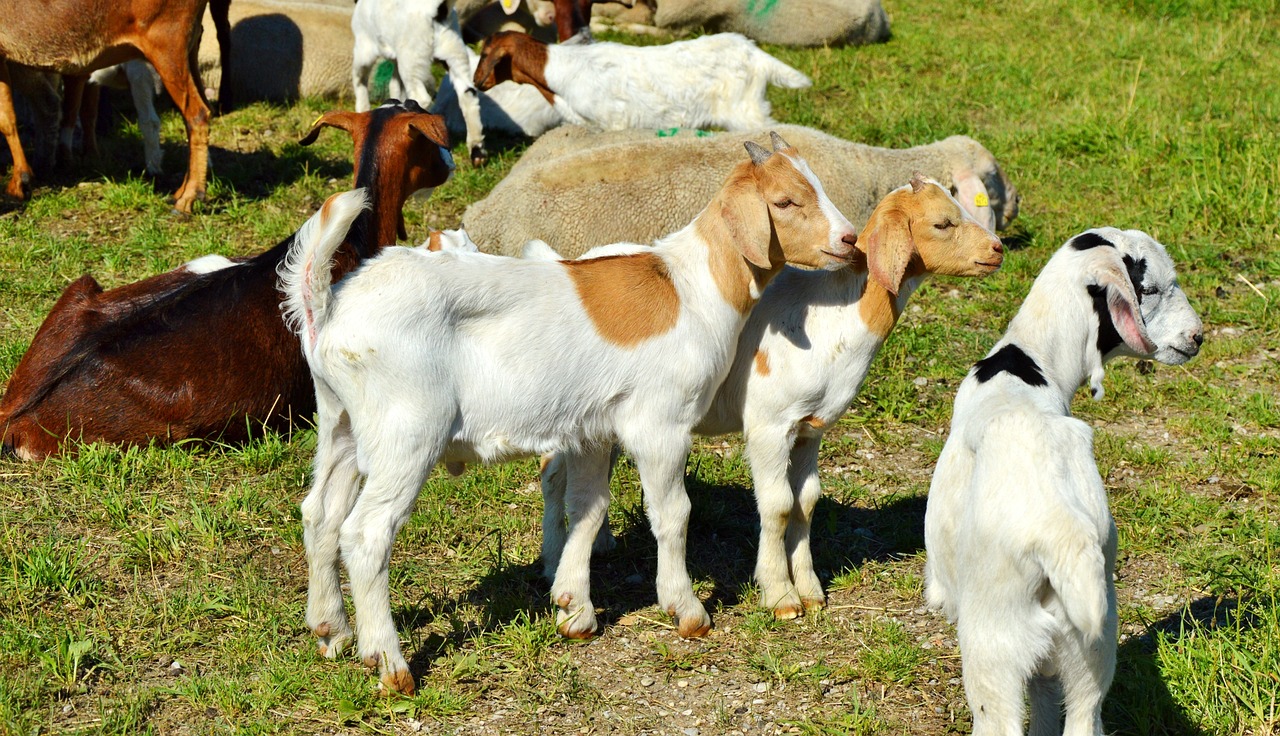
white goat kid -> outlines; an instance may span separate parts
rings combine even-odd
[[[984,277],[998,269],[1004,257],[1000,239],[979,224],[938,182],[918,176],[882,200],[858,237],[858,248],[866,253],[849,268],[829,273],[786,269],[770,284],[741,334],[732,368],[694,432],[708,436],[743,431],[761,520],[761,531],[755,575],[761,591],[760,604],[782,620],[825,605],[825,595],[813,567],[810,540],[812,513],[821,492],[818,471],[818,451],[825,429],[840,420],[859,390],[872,362],[913,292],[929,274]],[[543,569],[549,577],[556,569],[565,537],[564,466],[559,456],[549,459],[543,469],[544,518]],[[526,257],[548,257],[545,243],[532,240],[526,247]],[[606,523],[595,545],[597,552],[614,546]],[[588,252],[583,258],[604,255],[599,248]]]
[[[853,255],[854,228],[832,205],[798,153],[774,135],[774,153],[749,142],[750,161],[738,165],[708,207],[687,227],[658,241],[650,252],[587,261],[548,262],[418,248],[388,248],[332,287],[328,262],[345,226],[361,202],[359,192],[332,197],[317,218],[319,235],[300,233],[282,276],[288,317],[299,333],[317,387],[318,437],[313,488],[301,506],[310,573],[307,619],[325,655],[333,658],[352,635],[344,611],[337,566],[339,547],[351,578],[360,654],[389,688],[409,693],[414,688],[389,611],[388,568],[391,544],[435,463],[492,462],[559,449],[572,455],[568,494],[577,525],[564,546],[565,564],[552,587],[559,629],[566,636],[588,636],[597,628],[587,575],[592,538],[606,510],[610,447],[620,440],[638,466],[658,549],[658,603],[676,617],[681,636],[699,636],[710,630],[710,618],[694,593],[684,562],[689,503],[683,482],[690,433],[729,368],[738,334],[767,282],[788,262],[817,267],[842,267]]]
[[[422,2],[407,0],[363,0],[356,4],[351,23],[354,36],[352,74],[356,111],[363,112],[370,110],[368,82],[371,71],[380,59],[394,60],[396,69],[389,87],[390,98],[402,99],[402,93],[426,108],[432,100],[427,85],[435,86],[431,67],[434,58],[445,62],[465,122],[467,147],[473,164],[478,165],[486,160],[479,92],[470,81],[471,67],[459,27],[457,12],[444,0],[426,0]]]
[[[769,84],[798,89],[811,86],[808,77],[759,49],[753,41],[736,33],[717,34],[660,46],[639,47],[616,43],[567,44],[547,45],[519,32],[500,32],[486,40],[475,75],[475,83],[485,91],[504,81],[533,85],[567,122],[604,129],[688,127],[693,128],[718,127],[733,131],[771,126],[771,107],[765,93]]]
[[[1068,242],[1047,262],[1005,335],[963,381],[957,393],[950,434],[933,475],[926,515],[926,599],[958,627],[965,688],[977,736],[1022,734],[1024,692],[1030,685],[1032,734],[1062,734],[1061,708],[1065,698],[1066,733],[1072,736],[1101,735],[1100,707],[1114,672],[1117,623],[1113,576],[1117,534],[1093,455],[1091,427],[1069,415],[1073,393],[1087,380],[1094,398],[1102,397],[1103,363],[1118,355],[1145,357],[1176,365],[1195,356],[1203,339],[1201,322],[1177,284],[1173,263],[1162,245],[1140,231],[1103,228],[1085,232]]]

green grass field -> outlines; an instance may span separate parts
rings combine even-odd
[[[538,560],[540,505],[534,460],[433,477],[395,545],[391,604],[420,689],[412,698],[385,698],[355,660],[319,659],[303,619],[306,579],[298,505],[306,489],[315,434],[269,435],[246,446],[128,449],[88,446],[75,456],[34,465],[0,461],[0,733],[291,733],[944,734],[970,731],[954,630],[922,604],[923,513],[931,468],[945,438],[952,396],[967,368],[998,338],[1042,264],[1068,236],[1099,224],[1145,229],[1167,245],[1207,332],[1200,356],[1182,368],[1113,362],[1100,403],[1081,395],[1073,410],[1096,428],[1097,454],[1121,535],[1117,575],[1122,635],[1116,679],[1103,713],[1110,734],[1280,734],[1280,135],[1280,12],[1271,0],[1030,0],[1019,3],[886,0],[894,28],[890,43],[864,49],[768,49],[815,79],[810,91],[772,91],[776,118],[878,146],[905,147],[964,132],[991,149],[1023,196],[1020,217],[1004,235],[1012,249],[1000,273],[981,281],[938,279],[918,291],[849,415],[823,444],[824,497],[815,516],[815,555],[831,598],[828,612],[785,623],[755,609],[752,579],[757,523],[739,437],[699,443],[689,462],[691,571],[717,626],[705,641],[681,641],[654,603],[655,552],[633,467],[622,464],[610,516],[620,549],[593,564],[593,598],[603,609],[604,634],[588,644],[559,640]],[[309,100],[290,108],[252,106],[214,120],[211,198],[190,222],[172,218],[164,198],[178,183],[186,156],[182,121],[170,111],[164,127],[168,176],[158,188],[128,172],[142,160],[137,127],[125,122],[106,142],[104,163],[42,177],[29,203],[0,202],[0,380],[7,380],[62,288],[86,271],[110,288],[207,254],[251,255],[283,238],[351,179],[350,143],[332,130],[310,149],[295,142],[329,102]],[[516,145],[406,208],[411,239],[423,240],[429,227],[455,227],[466,205],[486,194],[521,155]]]

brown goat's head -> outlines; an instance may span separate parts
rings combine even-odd
[[[547,46],[526,34],[516,31],[506,31],[494,34],[485,41],[473,80],[478,88],[486,91],[503,82],[510,81],[534,86],[548,102],[554,104],[554,92],[547,87],[545,75],[548,53]]]
[[[440,186],[451,177],[454,167],[449,138],[443,118],[426,112],[414,101],[387,100],[382,106],[365,113],[334,111],[320,116],[300,143],[307,146],[316,140],[322,127],[334,127],[347,131],[352,137],[355,152],[354,187],[368,187],[375,210],[375,219],[387,219],[392,211],[396,215],[394,232],[384,232],[381,226],[374,230],[381,244],[393,243],[397,236],[407,238],[401,212],[406,199],[415,192]]]

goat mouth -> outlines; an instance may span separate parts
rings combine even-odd
[[[835,260],[845,263],[851,263],[854,259],[856,251],[851,249],[849,253],[843,255],[825,250],[820,251],[824,254]]]
[[[1195,347],[1185,350],[1176,346],[1170,346],[1170,348],[1175,352],[1185,357],[1189,360],[1197,355],[1199,351],[1199,347]]]
[[[989,262],[975,261],[974,263],[979,266],[992,269],[994,270],[999,268],[1002,264],[1002,261],[993,263]]]

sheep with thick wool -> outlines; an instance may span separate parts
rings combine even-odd
[[[775,135],[773,152],[749,142],[750,160],[736,165],[720,190],[695,220],[642,253],[572,262],[507,259],[479,253],[390,248],[333,287],[328,259],[363,201],[359,191],[331,198],[298,237],[282,276],[287,318],[299,334],[316,384],[318,435],[313,487],[301,506],[310,577],[306,619],[326,656],[334,657],[351,637],[339,584],[339,549],[350,576],[360,655],[388,688],[411,693],[414,683],[399,646],[389,604],[388,567],[392,542],[435,463],[493,462],[557,449],[573,455],[568,504],[580,515],[564,547],[564,564],[551,589],[559,630],[566,636],[589,636],[596,628],[587,566],[593,537],[608,504],[607,478],[611,445],[621,441],[637,463],[658,548],[658,603],[676,618],[681,636],[702,636],[712,623],[693,588],[684,562],[689,503],[683,482],[691,428],[703,414],[731,363],[738,335],[765,286],[788,262],[817,267],[840,267],[853,257],[856,234],[796,151]]]
[[[933,474],[925,520],[927,602],[957,625],[965,690],[974,719],[973,736],[1023,734],[1024,694],[1030,689],[1032,734],[1063,734],[1062,706],[1066,711],[1065,734],[1102,736],[1100,707],[1114,673],[1117,620],[1114,580],[1117,534],[1094,458],[1091,427],[1071,417],[1070,403],[1078,387],[1087,382],[1095,399],[1101,397],[1105,362],[1121,354],[1182,364],[1196,355],[1203,339],[1201,322],[1177,283],[1174,265],[1162,245],[1141,231],[1099,227],[1072,238],[1046,264],[1002,339],[970,372],[958,388],[950,433]]]
[[[541,136],[486,198],[469,205],[461,220],[467,232],[489,252],[517,256],[527,241],[539,238],[553,244],[564,257],[575,258],[595,246],[621,241],[647,242],[691,219],[698,211],[697,203],[714,195],[715,174],[733,165],[725,143],[746,141],[763,133],[721,133],[702,136],[688,130],[671,137],[659,137],[652,131],[623,131],[593,134],[578,126],[563,126]],[[864,224],[879,201],[918,172],[942,183],[981,224],[993,231],[1004,228],[1017,214],[1018,194],[991,152],[969,137],[957,136],[909,149],[885,149],[848,142],[806,127],[783,125],[776,128],[779,134],[813,156],[810,163],[835,205],[859,227]]]
[[[771,84],[788,88],[810,87],[809,78],[758,48],[754,42],[738,34],[717,34],[656,46],[632,46],[616,43],[562,44],[548,45],[519,32],[502,32],[486,39],[473,80],[484,91],[509,80],[535,87],[569,122],[606,130],[634,128],[719,127],[734,131],[751,130],[773,125],[765,89]]]
[[[683,30],[728,31],[741,33],[760,42],[794,46],[832,46],[869,44],[887,41],[890,35],[890,22],[880,0],[787,0],[783,2],[764,0],[658,0],[653,23],[662,28]]]
[[[761,523],[755,576],[760,588],[760,604],[779,618],[793,618],[825,604],[825,595],[813,567],[809,538],[813,511],[821,492],[817,456],[825,430],[839,420],[856,396],[875,356],[913,293],[929,274],[983,277],[1000,268],[1004,251],[998,238],[972,218],[938,182],[915,176],[910,183],[888,194],[858,237],[859,255],[849,268],[826,273],[786,268],[765,291],[741,335],[730,372],[694,431],[707,436],[743,431]],[[543,563],[548,575],[556,570],[565,536],[565,460],[557,454],[543,466],[544,522]],[[595,546],[599,549],[613,546],[605,524]],[[604,255],[606,245],[583,256]],[[547,251],[535,241],[529,251]]]

